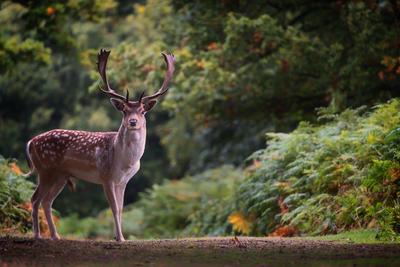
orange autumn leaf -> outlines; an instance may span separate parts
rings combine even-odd
[[[283,226],[278,228],[268,236],[275,237],[291,237],[295,235],[297,231],[295,227],[291,226]]]
[[[205,67],[205,61],[204,60],[200,60],[196,62],[196,64],[198,68],[203,70]]]
[[[10,165],[10,168],[13,173],[20,176],[21,175],[23,175],[23,173],[18,165],[14,162],[13,161]]]
[[[218,49],[218,44],[215,42],[210,43],[207,47],[207,48],[209,51]]]
[[[261,161],[259,160],[254,160],[253,163],[254,167],[257,168],[261,167]]]
[[[385,78],[384,72],[383,71],[379,71],[378,75],[379,79],[383,81]]]
[[[254,43],[258,44],[259,43],[262,41],[263,37],[261,33],[259,32],[254,32],[253,37],[253,39]]]
[[[398,168],[390,168],[388,171],[389,175],[391,178],[391,182],[395,182],[400,179],[400,169]]]
[[[396,59],[393,58],[388,56],[384,56],[382,62],[382,64],[386,66],[386,71],[389,72],[393,70]]]
[[[251,224],[252,224],[249,218],[245,217],[241,212],[234,212],[236,213],[232,213],[228,218],[228,221],[232,226],[235,231],[245,234],[249,234],[251,230]]]
[[[54,7],[49,6],[48,8],[47,6],[46,12],[48,16],[50,16],[54,14],[55,14],[56,11]]]

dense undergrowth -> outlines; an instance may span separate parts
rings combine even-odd
[[[362,115],[364,109],[348,110],[339,115],[321,115],[319,119],[329,121],[319,126],[301,123],[297,129],[290,134],[268,133],[268,147],[255,153],[249,158],[254,162],[246,178],[237,188],[233,198],[229,202],[232,206],[232,211],[240,211],[251,226],[250,234],[262,235],[277,231],[281,228],[291,229],[299,234],[324,234],[341,232],[345,230],[361,228],[378,228],[377,238],[384,239],[396,238],[400,223],[399,187],[400,171],[399,159],[400,129],[400,100],[394,100],[386,104],[377,106],[373,112]],[[216,221],[212,226],[217,227],[222,221]]]
[[[31,216],[32,206],[30,200],[33,193],[34,184],[26,178],[15,160],[6,159],[0,154],[0,234],[24,234],[28,232],[32,229],[32,223]],[[48,237],[50,233],[45,218],[44,212],[41,207],[39,210],[39,225],[41,232],[44,237]],[[56,223],[58,223],[58,213],[55,211],[53,218]]]
[[[302,122],[292,133],[267,133],[267,147],[250,156],[243,171],[225,166],[211,170],[195,176],[188,176],[178,181],[166,181],[142,194],[139,202],[127,207],[124,216],[124,232],[131,237],[162,237],[240,234],[249,235],[321,235],[366,228],[376,229],[376,238],[382,240],[392,240],[397,239],[400,223],[399,187],[400,183],[400,101],[395,99],[385,104],[377,106],[371,111],[367,111],[363,108],[347,110],[340,114],[330,114],[320,109],[319,125]],[[98,218],[90,218],[77,223],[75,219],[62,220],[62,232],[88,237],[112,237],[112,218],[103,214]]]
[[[33,184],[24,178],[21,171],[15,162],[6,159],[0,155],[0,232],[4,233],[25,232],[31,227],[30,218],[30,214],[25,204],[30,197],[33,191]]]

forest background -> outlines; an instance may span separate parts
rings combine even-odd
[[[237,0],[203,1],[168,0],[159,1],[95,0],[31,1],[7,0],[0,4],[0,176],[0,232],[25,232],[30,229],[29,198],[36,178],[21,178],[21,169],[27,170],[24,155],[25,144],[34,135],[56,128],[102,131],[117,130],[122,117],[99,91],[100,80],[96,70],[96,55],[100,48],[111,49],[108,75],[112,85],[122,94],[128,89],[132,97],[159,89],[165,69],[160,52],[171,51],[176,55],[176,74],[168,94],[148,116],[148,140],[140,171],[128,185],[125,200],[124,233],[131,238],[169,237],[203,235],[292,235],[336,233],[353,229],[374,229],[377,238],[397,239],[400,228],[400,205],[398,201],[400,181],[400,101],[396,99],[400,94],[400,0],[315,1],[303,0],[273,1],[241,1]],[[63,191],[54,205],[62,234],[76,237],[95,238],[112,238],[112,219],[101,187],[78,181],[77,192]]]

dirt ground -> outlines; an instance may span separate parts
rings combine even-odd
[[[352,244],[327,241],[318,241],[284,238],[256,238],[246,237],[200,238],[130,241],[119,243],[112,241],[68,240],[52,241],[47,239],[41,240],[35,240],[31,238],[10,236],[0,236],[0,266],[125,266],[210,266],[214,267],[231,266],[255,266],[259,267],[280,266],[380,266],[400,266],[400,244]]]

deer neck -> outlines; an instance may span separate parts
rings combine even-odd
[[[114,142],[114,161],[122,164],[122,167],[127,167],[131,166],[135,164],[139,161],[142,156],[144,152],[146,139],[146,128],[145,126],[138,130],[130,130],[125,127],[123,123],[122,123],[119,129]]]

